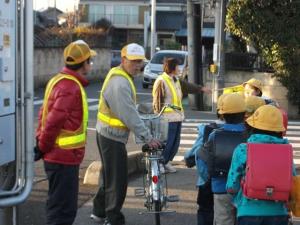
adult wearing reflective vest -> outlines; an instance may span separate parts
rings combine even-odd
[[[173,160],[177,152],[179,147],[181,130],[181,126],[184,116],[181,100],[182,100],[182,93],[180,83],[176,77],[179,73],[178,63],[177,59],[173,58],[167,58],[164,63],[164,73],[159,76],[156,80],[153,87],[153,107],[155,112],[159,113],[164,104],[172,104],[181,108],[181,110],[175,110],[167,108],[163,114],[164,118],[168,120],[169,124],[168,133],[168,137],[166,147],[162,153],[164,160],[164,166],[165,167],[161,166],[161,170],[167,172],[176,172],[176,169],[168,162]]]
[[[134,77],[141,72],[145,55],[143,47],[135,43],[131,43],[122,48],[121,53],[122,60],[120,66],[111,69],[107,75],[102,87],[100,94],[99,105],[96,128],[97,132],[97,142],[103,166],[102,173],[103,181],[93,201],[93,211],[90,217],[97,222],[106,219],[103,224],[120,225],[125,224],[125,218],[121,211],[126,195],[128,182],[127,175],[127,152],[125,146],[128,140],[130,130],[142,140],[147,143],[152,147],[157,147],[160,145],[158,141],[153,139],[149,131],[139,117],[136,107],[136,92],[133,80]]]
[[[44,101],[39,113],[39,123],[36,136],[38,145],[36,151],[41,154],[44,161],[45,172],[49,181],[49,189],[46,210],[46,225],[72,224],[75,218],[77,209],[79,166],[83,159],[85,151],[86,135],[88,116],[88,110],[87,99],[84,87],[88,85],[88,81],[86,78],[87,73],[91,70],[91,57],[97,54],[91,49],[82,39],[69,44],[64,51],[64,57],[65,67],[48,82],[45,92]]]

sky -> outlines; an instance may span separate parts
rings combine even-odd
[[[34,7],[34,9],[37,10],[45,9],[49,7],[54,7],[56,1],[56,7],[64,12],[69,11],[67,12],[74,11],[74,7],[75,5],[76,9],[78,8],[78,4],[79,0],[35,0],[33,1]]]

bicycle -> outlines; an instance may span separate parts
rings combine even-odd
[[[135,196],[145,196],[145,201],[144,205],[147,209],[146,213],[151,213],[155,214],[155,224],[160,225],[160,215],[163,213],[175,213],[175,211],[168,211],[167,209],[168,207],[167,202],[176,202],[180,200],[177,195],[168,196],[167,179],[166,174],[162,174],[160,170],[160,166],[163,162],[163,158],[161,154],[164,148],[163,143],[167,141],[168,122],[160,118],[162,114],[166,108],[171,108],[175,110],[180,110],[180,108],[174,105],[166,104],[162,109],[160,113],[156,115],[150,114],[146,114],[140,117],[143,119],[146,125],[150,130],[154,138],[158,139],[162,142],[162,146],[157,149],[152,149],[146,144],[142,145],[143,159],[145,165],[145,169],[143,175],[143,189],[135,189]],[[140,144],[142,141],[136,139],[136,143]],[[140,212],[141,215],[146,212]]]

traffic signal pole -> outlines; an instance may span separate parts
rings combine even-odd
[[[224,50],[225,37],[226,33],[225,32],[225,28],[226,6],[226,0],[220,0],[216,2],[215,13],[215,36],[213,50],[213,59],[214,63],[217,67],[217,73],[213,75],[214,85],[213,90],[213,94],[212,111],[215,111],[218,97],[221,93],[222,88],[224,88],[225,70],[225,48]]]
[[[188,61],[189,69],[188,74],[189,72],[188,80],[189,82],[201,85],[203,84],[202,73],[202,48],[201,27],[202,23],[201,22],[202,18],[201,13],[202,7],[201,9],[201,4],[196,4],[191,0],[187,0],[187,11],[188,43]],[[202,93],[198,94],[189,94],[189,105],[191,109],[198,110],[203,110],[203,98]]]

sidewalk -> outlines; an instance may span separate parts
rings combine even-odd
[[[187,169],[183,164],[176,164],[177,173],[167,175],[168,187],[169,195],[179,195],[180,201],[173,203],[169,203],[169,207],[168,210],[172,211],[176,211],[176,213],[169,213],[161,215],[161,225],[196,225],[197,223],[196,217],[197,207],[196,203],[197,191],[196,186],[195,188],[196,173],[195,169]],[[155,224],[154,219],[154,214],[138,214],[141,212],[145,212],[144,201],[144,197],[135,197],[134,192],[135,188],[142,187],[143,183],[141,176],[131,176],[129,183],[126,200],[122,212],[124,213],[126,220],[126,225],[151,225]],[[92,199],[78,209],[77,216],[74,225],[95,225],[98,224],[89,218],[92,211]]]
[[[196,217],[197,207],[196,200],[197,194],[197,190],[195,186],[196,177],[196,173],[195,169],[187,169],[182,162],[176,162],[175,168],[179,171],[176,173],[167,175],[169,190],[169,195],[179,195],[180,201],[176,203],[169,203],[170,207],[169,210],[176,210],[176,213],[168,214],[163,214],[161,223],[166,225],[170,224],[175,225],[196,225],[197,223]],[[145,211],[144,202],[144,198],[134,196],[134,189],[143,185],[142,176],[138,175],[142,168],[141,161],[142,154],[139,146],[135,144],[132,137],[130,137],[127,146],[129,162],[128,165],[128,169],[130,177],[126,200],[123,209],[127,221],[127,225],[154,225],[154,214],[149,215],[147,214],[139,215],[139,211]],[[91,199],[78,209],[78,213],[74,225],[83,225],[81,224],[93,225],[98,224],[89,218],[92,211],[92,199]],[[214,113],[186,110],[185,115],[188,120],[201,119],[213,120],[217,118]],[[99,164],[94,165],[96,169],[90,168],[93,172],[89,179],[86,177],[90,177],[87,172],[85,177],[86,184],[93,184],[98,183],[99,170],[97,168],[100,166],[100,162],[96,162]]]

